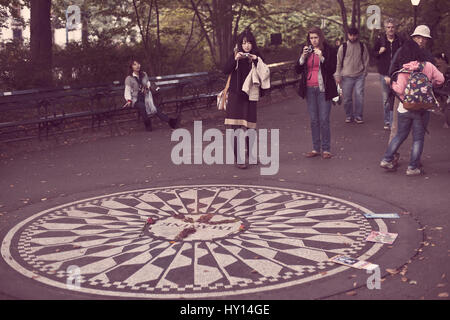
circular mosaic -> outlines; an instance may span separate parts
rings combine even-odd
[[[349,268],[331,263],[328,258],[341,254],[366,260],[381,248],[381,244],[368,242],[364,240],[371,231],[388,231],[386,225],[379,219],[367,220],[363,214],[371,211],[356,204],[328,196],[301,191],[272,187],[229,185],[199,185],[156,188],[119,193],[78,201],[37,213],[10,230],[2,243],[1,252],[6,262],[21,274],[51,286],[93,294],[127,297],[160,298],[202,298],[267,291],[303,283],[335,274]]]

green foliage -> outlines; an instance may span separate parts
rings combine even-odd
[[[65,27],[65,11],[69,4],[78,4],[82,10],[83,30],[88,36],[83,43],[72,43],[66,48],[53,46],[53,65],[56,84],[73,84],[106,82],[116,80],[123,80],[129,59],[133,56],[140,60],[151,75],[213,70],[219,67],[223,54],[231,50],[228,38],[234,34],[236,24],[238,33],[249,27],[255,35],[266,60],[272,62],[295,59],[306,38],[307,30],[313,26],[322,27],[326,38],[331,45],[335,40],[344,36],[340,7],[337,0],[144,0],[52,0],[52,26]],[[418,24],[426,24],[431,28],[433,39],[431,44],[433,51],[444,51],[450,55],[450,8],[447,0],[422,0],[418,10]],[[371,47],[375,37],[384,30],[370,31],[365,24],[367,18],[366,9],[371,4],[380,5],[382,18],[393,17],[398,21],[398,32],[405,38],[409,37],[413,28],[413,8],[409,0],[375,0],[371,2],[358,1],[361,5],[361,39]],[[27,75],[29,48],[17,43],[8,43],[0,53],[0,77],[3,89],[24,88],[30,84]],[[0,0],[0,25],[11,14],[7,8],[11,3],[18,4],[21,0]],[[270,36],[274,33],[282,33],[283,45],[275,47],[270,45]],[[351,19],[353,0],[344,0],[349,25]],[[195,12],[193,4],[197,5],[203,28]],[[134,7],[136,3],[139,20]],[[21,1],[26,6],[28,1]],[[230,15],[231,20],[224,16]]]

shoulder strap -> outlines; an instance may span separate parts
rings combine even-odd
[[[341,63],[341,67],[342,69],[344,65],[344,61],[347,49],[347,42],[344,42],[343,45],[343,53]]]
[[[361,41],[359,42],[360,44],[361,60],[363,63],[364,46],[363,43]]]
[[[362,42],[360,40],[359,44],[360,43],[361,61],[361,62],[363,66],[363,71],[365,71],[365,66],[363,57],[364,51],[364,46]]]

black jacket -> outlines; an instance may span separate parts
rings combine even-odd
[[[223,72],[228,75],[231,73],[232,74],[230,82],[229,91],[235,94],[242,95],[246,96],[248,99],[248,96],[242,89],[244,83],[252,67],[251,63],[254,63],[256,67],[258,60],[254,60],[251,62],[247,59],[240,59],[238,63],[235,59],[234,53],[227,61],[223,69]],[[258,53],[253,53],[251,54],[255,54],[260,57]],[[236,64],[238,64],[238,68],[236,70]]]
[[[325,88],[325,99],[330,100],[337,96],[338,96],[336,83],[334,78],[334,74],[336,70],[337,58],[337,54],[335,50],[326,43],[323,44],[324,48],[322,54],[324,58],[324,62],[320,63],[320,67],[323,80]],[[307,71],[306,62],[301,66],[298,59],[295,64],[295,70],[297,74],[302,74],[299,85],[298,89],[298,93],[300,97],[305,98],[307,86],[306,82],[307,78]]]
[[[394,42],[390,42],[387,38],[386,34],[383,34],[378,37],[376,41],[373,49],[375,57],[377,61],[378,72],[382,75],[389,75],[389,68],[392,60],[396,52],[403,44],[403,40],[395,34]],[[379,54],[380,47],[385,47],[386,51],[381,54]]]

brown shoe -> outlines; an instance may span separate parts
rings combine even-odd
[[[320,155],[320,153],[314,150],[313,151],[307,152],[305,156],[305,157],[310,158],[315,157]]]
[[[322,154],[322,158],[325,159],[330,159],[332,158],[332,154],[329,152],[323,152]]]

